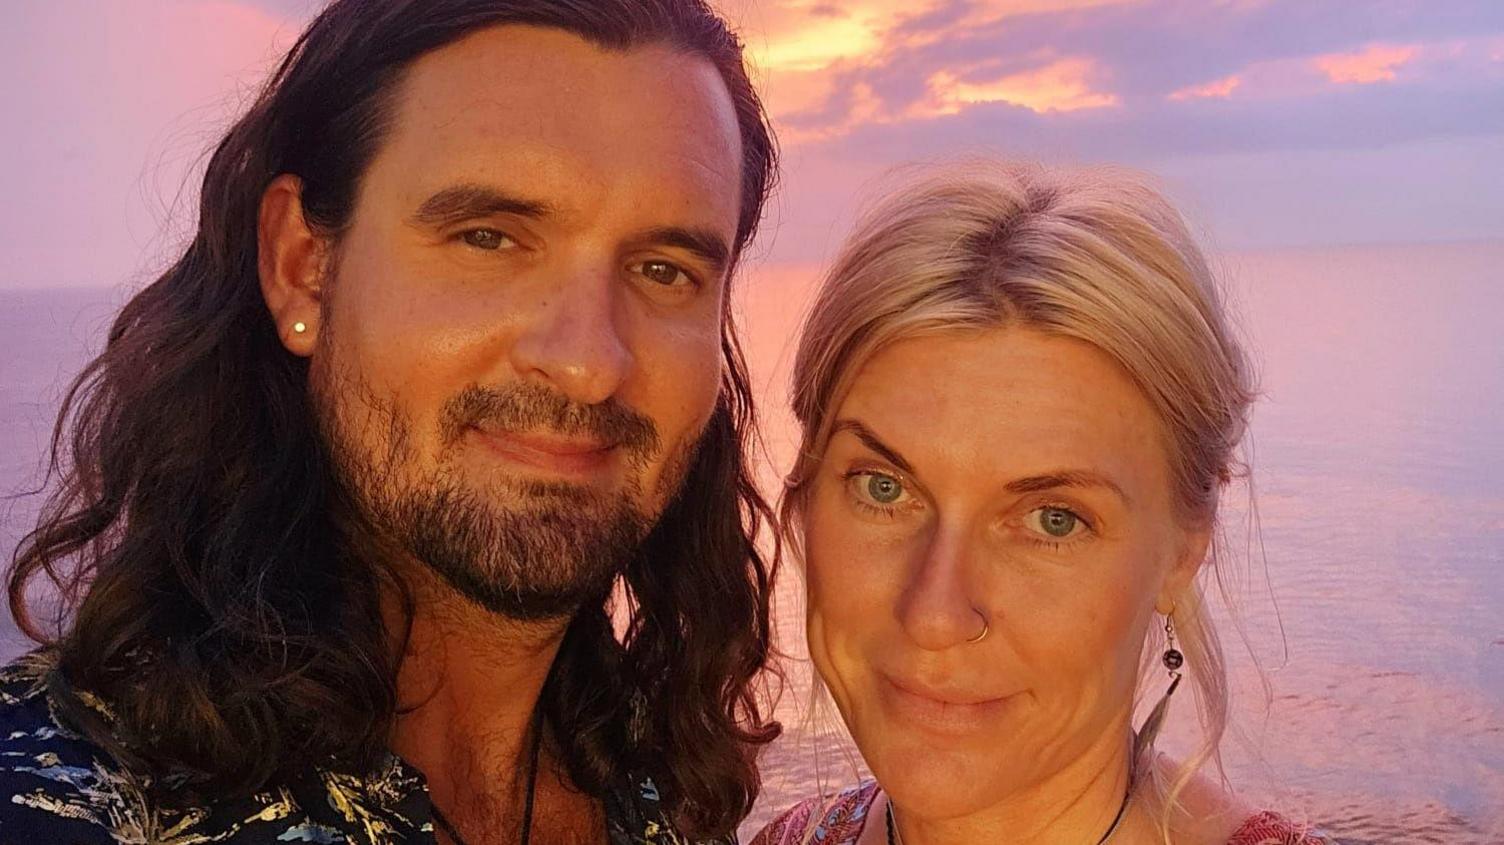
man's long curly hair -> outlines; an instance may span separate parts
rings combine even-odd
[[[49,499],[36,528],[16,548],[8,583],[11,611],[23,631],[58,654],[48,685],[63,715],[126,763],[147,773],[189,772],[197,793],[210,798],[247,794],[282,776],[333,761],[366,767],[381,759],[397,711],[396,676],[401,654],[380,610],[381,595],[401,580],[390,565],[351,553],[327,445],[318,433],[305,360],[283,350],[259,289],[256,216],[263,191],[279,173],[301,177],[305,216],[336,239],[350,219],[360,179],[388,129],[403,72],[418,57],[485,27],[516,23],[558,28],[615,51],[656,43],[703,57],[717,67],[736,107],[744,158],[737,254],[751,241],[776,174],[776,147],[735,37],[703,0],[336,0],[316,18],[212,155],[204,178],[196,236],[174,265],[126,304],[109,330],[106,347],[72,383],[52,437]],[[757,680],[771,653],[769,608],[773,566],[753,543],[768,514],[744,455],[754,431],[750,386],[728,307],[724,320],[722,392],[682,490],[624,571],[620,608],[607,596],[580,609],[568,628],[540,704],[576,786],[598,795],[635,770],[652,774],[674,821],[699,834],[727,834],[750,809],[759,789],[754,750],[778,735]],[[61,602],[56,614],[31,614],[28,593],[42,575]],[[86,701],[92,695],[111,705],[109,726]]]

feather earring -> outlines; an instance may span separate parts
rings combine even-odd
[[[1184,656],[1176,647],[1176,642],[1171,614],[1165,616],[1165,629],[1167,640],[1167,648],[1162,657],[1162,661],[1171,679],[1171,683],[1164,694],[1152,710],[1135,737],[1133,752],[1133,759],[1139,762],[1148,749],[1152,747],[1166,716],[1170,699],[1176,690],[1182,679],[1181,668],[1184,664]]]

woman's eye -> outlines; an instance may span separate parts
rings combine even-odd
[[[485,228],[479,228],[465,231],[461,236],[465,243],[475,248],[493,251],[498,250],[512,241],[508,236],[498,230]]]
[[[1055,506],[1045,506],[1031,511],[1026,518],[1026,525],[1030,530],[1056,540],[1070,538],[1086,527],[1085,521],[1078,515],[1067,508]]]
[[[888,507],[900,504],[908,498],[908,494],[900,480],[890,475],[874,472],[857,472],[850,477],[850,481],[858,497],[870,504],[882,507]]]
[[[681,268],[674,264],[666,261],[646,261],[634,266],[633,270],[656,284],[668,287],[692,284],[693,280]]]

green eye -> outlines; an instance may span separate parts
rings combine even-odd
[[[1070,536],[1080,522],[1079,516],[1066,509],[1055,507],[1046,507],[1039,510],[1039,524],[1044,533],[1057,538],[1064,538]]]
[[[889,476],[874,474],[869,474],[866,486],[866,491],[870,498],[881,504],[891,504],[901,498],[903,494],[903,488],[899,481]]]

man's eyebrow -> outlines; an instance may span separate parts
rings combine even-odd
[[[1131,500],[1122,487],[1110,478],[1102,474],[1086,470],[1063,470],[1014,480],[1006,485],[1006,489],[1014,493],[1026,493],[1039,492],[1059,488],[1084,488],[1093,487],[1104,488],[1114,493],[1127,505],[1131,505]]]
[[[459,220],[501,214],[509,214],[533,218],[542,218],[556,213],[554,207],[545,202],[513,196],[494,188],[476,184],[461,184],[442,189],[427,198],[412,215],[414,223],[433,225]]]
[[[730,264],[731,249],[727,241],[719,234],[709,228],[666,226],[645,230],[633,239],[639,242],[677,248],[690,252],[711,266],[717,275],[723,274]]]
[[[916,475],[910,463],[899,453],[894,449],[886,444],[862,422],[852,419],[839,419],[832,427],[831,436],[843,431],[852,433],[868,448],[882,456],[901,470],[910,475]]]

